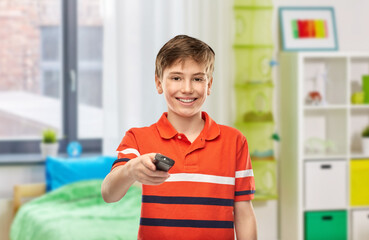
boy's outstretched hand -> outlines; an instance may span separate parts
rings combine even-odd
[[[128,165],[127,168],[129,176],[136,181],[137,181],[143,184],[150,185],[158,185],[164,182],[165,182],[165,180],[169,178],[170,174],[164,171],[162,171],[156,170],[156,167],[154,163],[155,161],[155,157],[156,153],[148,153],[150,154],[145,154],[138,157],[130,160],[126,165]]]
[[[150,185],[158,185],[164,182],[170,176],[168,172],[156,170],[156,167],[154,163],[155,159],[155,153],[148,153],[140,156],[129,161],[124,165],[115,167],[105,178],[102,184],[101,192],[103,198],[105,202],[116,202],[123,198],[132,184],[137,181],[143,184]]]

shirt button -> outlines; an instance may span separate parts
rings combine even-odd
[[[182,138],[179,134],[178,139],[182,139]]]

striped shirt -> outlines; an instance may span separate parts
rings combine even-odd
[[[160,153],[175,160],[175,164],[169,172],[170,176],[163,184],[156,186],[143,185],[141,217],[138,239],[234,239],[234,221],[233,210],[235,201],[253,200],[255,190],[253,173],[246,138],[236,129],[215,123],[204,111],[201,115],[205,121],[204,129],[192,144],[185,135],[177,132],[167,119],[167,113],[164,113],[158,122],[148,127],[131,129],[127,132],[117,150],[119,158],[113,163],[113,168],[126,163],[131,159],[146,153]]]

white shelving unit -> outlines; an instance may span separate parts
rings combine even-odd
[[[351,96],[354,92],[361,91],[361,76],[369,74],[369,53],[333,52],[293,52],[280,54],[280,75],[279,96],[280,116],[279,123],[281,139],[280,165],[279,169],[280,187],[280,239],[287,240],[300,240],[307,239],[306,234],[311,234],[311,229],[307,229],[311,221],[309,221],[310,213],[315,213],[333,211],[344,213],[345,219],[336,224],[336,231],[345,230],[342,234],[349,240],[364,240],[369,239],[368,231],[369,223],[369,206],[350,206],[350,162],[354,159],[369,159],[369,156],[364,156],[362,152],[360,133],[369,122],[369,105],[351,105]],[[319,105],[307,104],[306,97],[310,91],[319,91],[323,99]],[[330,216],[327,221],[333,221],[339,218],[332,219]],[[342,239],[336,236],[328,239]],[[323,231],[330,226],[318,230]],[[344,227],[338,225],[344,223]]]

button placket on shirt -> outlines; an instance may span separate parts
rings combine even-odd
[[[188,140],[186,136],[184,134],[178,133],[174,136],[174,140],[177,142],[177,146],[180,148],[178,149],[181,157],[183,160],[183,165],[185,171],[186,169],[187,161],[186,157],[187,153],[187,150],[191,144]]]
[[[199,169],[199,163],[200,159],[199,159],[197,150],[205,147],[205,141],[204,137],[201,136],[201,137],[195,140],[189,147],[185,155],[185,170],[189,172],[197,172]]]
[[[177,137],[177,139],[186,144],[190,145],[191,144],[187,138],[184,134],[178,134]]]

